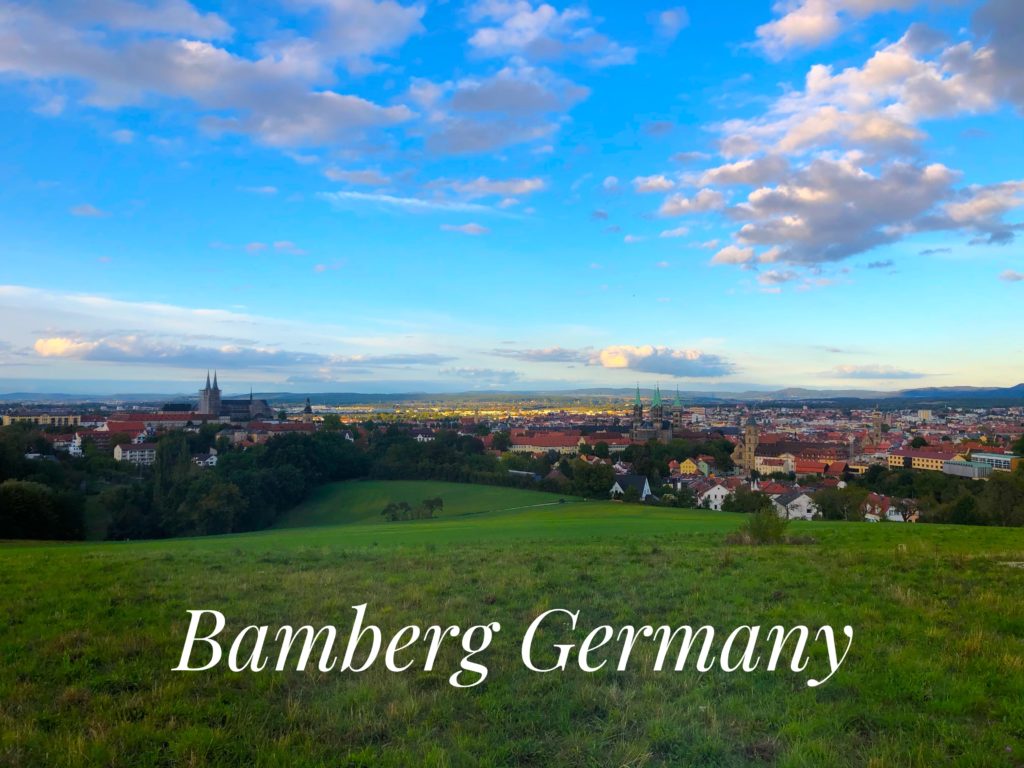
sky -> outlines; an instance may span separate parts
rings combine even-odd
[[[891,390],[922,386],[1008,386],[1024,380],[1024,211],[1024,4],[1018,0],[768,0],[554,4],[517,0],[227,0],[218,3],[181,0],[7,0],[0,13],[0,392],[194,391],[214,369],[226,391],[472,391],[644,386],[706,391],[789,386]]]

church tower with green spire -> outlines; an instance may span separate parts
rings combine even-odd
[[[632,416],[634,424],[638,426],[643,420],[643,405],[641,400],[639,384],[637,384]]]
[[[651,421],[655,423],[656,426],[659,426],[664,417],[664,408],[662,402],[660,390],[660,385],[656,385],[656,387],[650,411],[650,415]]]

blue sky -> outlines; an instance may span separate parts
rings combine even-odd
[[[1010,385],[1024,379],[1020,328],[1024,266],[1019,240],[1024,202],[1024,5],[1014,0],[747,0],[731,3],[378,2],[371,0],[292,0],[190,4],[187,0],[57,0],[0,4],[0,224],[3,258],[0,291],[0,390],[190,389],[211,367],[230,389],[394,391],[557,388],[644,385],[708,390],[768,386],[891,389],[928,385]]]

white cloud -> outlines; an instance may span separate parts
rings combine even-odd
[[[707,186],[716,184],[725,185],[758,185],[777,180],[785,176],[788,170],[788,163],[784,158],[777,155],[768,155],[754,159],[747,159],[723,165],[704,171],[699,180],[700,186]]]
[[[610,369],[626,369],[642,372],[660,374],[676,377],[716,377],[729,375],[735,371],[731,362],[719,356],[696,350],[684,349],[673,349],[668,347],[647,345],[641,346],[617,345],[601,349],[591,362]]]
[[[606,176],[602,182],[602,187],[606,190],[611,191],[617,189],[619,184],[619,179],[614,176]]]
[[[260,186],[242,186],[238,188],[241,191],[253,194],[268,196],[272,196],[278,193],[277,187],[269,185],[264,185]]]
[[[106,212],[91,204],[83,203],[70,207],[70,213],[77,217],[104,217],[108,215]]]
[[[689,232],[688,228],[684,226],[663,230],[659,235],[660,238],[676,238],[684,236]]]
[[[409,91],[409,98],[422,106],[427,112],[425,131],[427,149],[444,154],[474,154],[512,145],[549,139],[558,129],[561,115],[588,96],[589,90],[557,75],[545,67],[531,66],[520,60],[514,60],[495,74],[487,78],[467,77],[456,82],[434,83],[415,79]]]
[[[1008,269],[1000,274],[1000,279],[1006,282],[1019,282],[1024,281],[1024,273],[1023,273]]]
[[[471,222],[466,224],[458,225],[442,224],[441,229],[445,231],[456,232],[473,236],[477,236],[489,233],[489,229],[479,224]]]
[[[477,29],[468,41],[474,51],[483,56],[503,56],[518,55],[534,60],[554,60],[566,58],[577,58],[594,67],[632,63],[636,53],[634,48],[623,46],[596,31],[588,11],[578,6],[560,11],[545,2],[535,6],[527,0],[479,0],[471,7],[471,20],[486,24]]]
[[[329,167],[323,173],[328,179],[355,185],[378,187],[391,184],[391,179],[376,169],[369,168],[365,169],[342,169],[334,167]]]
[[[690,20],[687,10],[683,5],[664,9],[655,13],[654,20],[657,33],[660,38],[670,41],[675,39],[682,30],[689,26]]]
[[[81,3],[81,13],[57,14],[32,6],[13,6],[0,14],[0,71],[27,80],[73,79],[85,84],[85,104],[105,109],[168,103],[190,103],[197,112],[202,126],[213,133],[243,133],[266,145],[281,147],[330,145],[360,136],[368,130],[410,121],[414,113],[404,105],[382,106],[360,97],[318,87],[311,75],[286,58],[270,56],[256,59],[238,55],[205,40],[160,36],[164,29],[139,31],[147,17],[143,12],[136,23],[118,26],[120,15],[109,13],[99,18],[89,17],[94,5]],[[105,2],[99,8],[139,9],[143,7],[128,2]],[[166,3],[151,8],[171,7]]]
[[[703,188],[694,196],[689,198],[681,194],[672,195],[665,200],[659,210],[659,214],[663,216],[675,216],[719,210],[725,208],[725,198],[721,192],[708,188]]]
[[[653,176],[637,177],[633,179],[634,190],[639,193],[664,192],[673,189],[675,185],[674,182],[663,175],[651,175]]]
[[[352,191],[337,191],[339,192],[322,193],[318,196],[339,207],[364,204],[376,205],[385,208],[394,208],[414,212],[445,211],[474,212],[491,212],[492,209],[480,204],[441,198],[422,198],[398,196],[380,193],[368,193]]]
[[[744,264],[752,260],[754,256],[754,249],[749,247],[741,247],[731,244],[719,250],[712,259],[711,264]]]
[[[887,365],[840,365],[823,375],[833,378],[854,379],[872,379],[876,380],[889,379],[906,379],[923,378],[926,374],[900,369]]]
[[[759,44],[769,57],[777,59],[796,49],[814,48],[832,40],[840,34],[848,18],[862,18],[874,13],[896,10],[906,11],[918,4],[921,0],[777,0],[773,9],[782,16],[758,27],[756,31]]]
[[[485,176],[480,176],[469,181],[461,182],[453,182],[450,186],[455,192],[468,199],[474,199],[495,196],[501,197],[518,196],[524,196],[544,189],[546,185],[544,179],[537,177],[526,178],[492,179]]]

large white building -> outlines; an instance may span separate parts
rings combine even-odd
[[[151,465],[155,462],[157,446],[155,443],[136,443],[132,444],[121,444],[114,447],[114,457],[117,462],[126,461],[133,464],[145,466]]]

